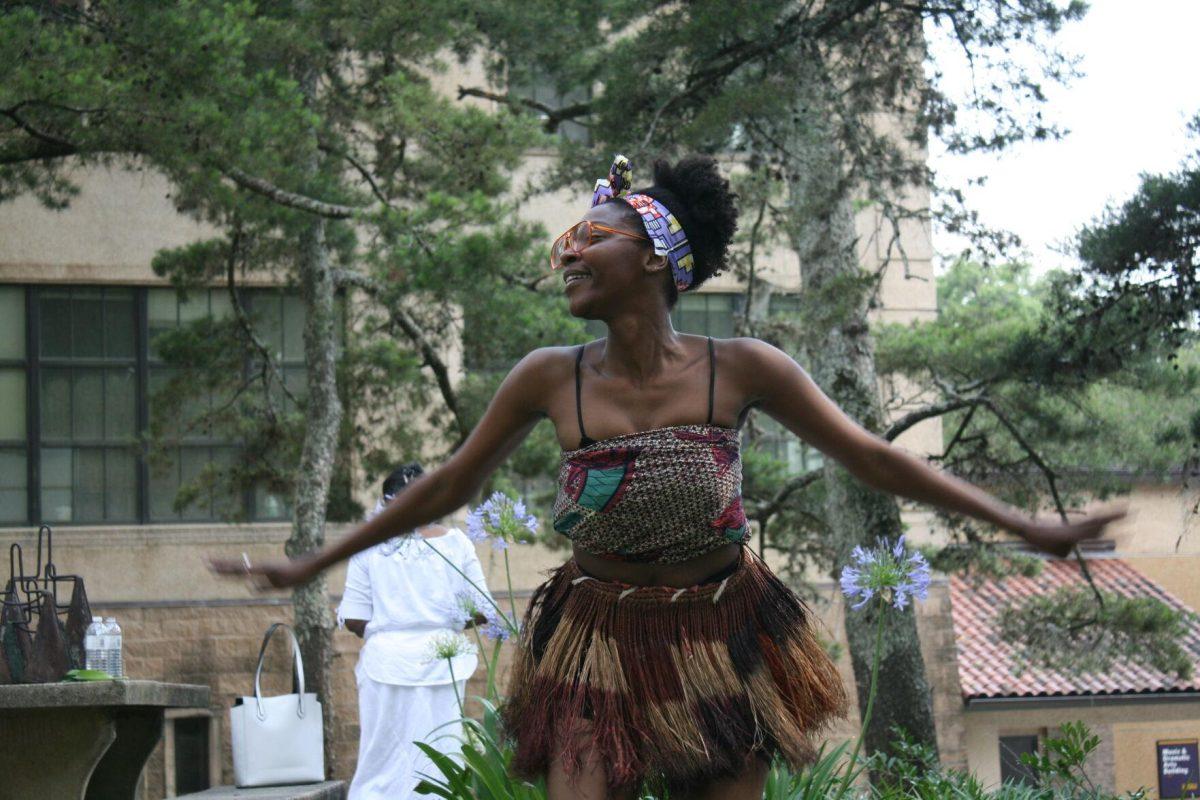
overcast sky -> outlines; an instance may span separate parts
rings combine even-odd
[[[1200,29],[1200,0],[1094,0],[1085,19],[1066,28],[1060,38],[1065,50],[1082,56],[1081,70],[1086,73],[1067,88],[1049,92],[1048,118],[1071,131],[1063,141],[1023,144],[999,157],[932,155],[933,168],[959,185],[972,175],[988,175],[985,186],[967,188],[971,204],[988,224],[1015,232],[1025,241],[1027,255],[1039,271],[1057,266],[1068,267],[1076,262],[1053,248],[1102,211],[1107,202],[1124,200],[1137,188],[1139,172],[1171,172],[1200,143],[1186,138],[1184,125],[1200,108],[1200,71],[1195,58],[1196,37]],[[935,229],[934,248],[943,255],[954,255],[962,243]]]

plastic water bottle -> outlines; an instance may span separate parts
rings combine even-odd
[[[106,642],[103,635],[105,627],[102,617],[95,616],[85,632],[85,668],[91,670],[98,670],[107,671],[106,654],[105,648]]]
[[[106,670],[112,677],[123,677],[122,632],[114,616],[105,619],[105,629],[104,636],[106,644],[104,649],[107,666]]]

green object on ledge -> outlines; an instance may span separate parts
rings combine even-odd
[[[85,669],[74,669],[67,672],[63,679],[66,681],[102,681],[117,680],[113,676],[103,670]]]

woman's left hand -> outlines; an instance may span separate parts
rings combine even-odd
[[[1124,508],[1093,513],[1075,522],[1041,522],[1032,520],[1018,527],[1015,532],[1036,548],[1059,557],[1066,557],[1079,542],[1097,538],[1102,534],[1106,526],[1125,517],[1127,512]]]
[[[252,563],[244,552],[240,558],[224,558],[212,557],[207,559],[209,570],[218,575],[248,580],[253,588],[259,591],[274,589],[295,587],[313,578],[318,572],[312,565],[312,557],[290,558],[273,558]]]

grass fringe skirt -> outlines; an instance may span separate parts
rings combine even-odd
[[[606,765],[610,788],[617,789],[650,777],[679,790],[742,774],[754,754],[770,759],[779,754],[796,769],[811,761],[814,751],[810,738],[844,710],[846,695],[837,670],[812,631],[807,607],[750,551],[745,549],[734,573],[721,582],[680,589],[665,587],[635,587],[585,576],[573,560],[558,568],[535,592],[527,612],[503,714],[505,731],[515,744],[514,774],[525,779],[545,774],[553,759],[560,758],[569,774],[579,771],[589,753]]]

